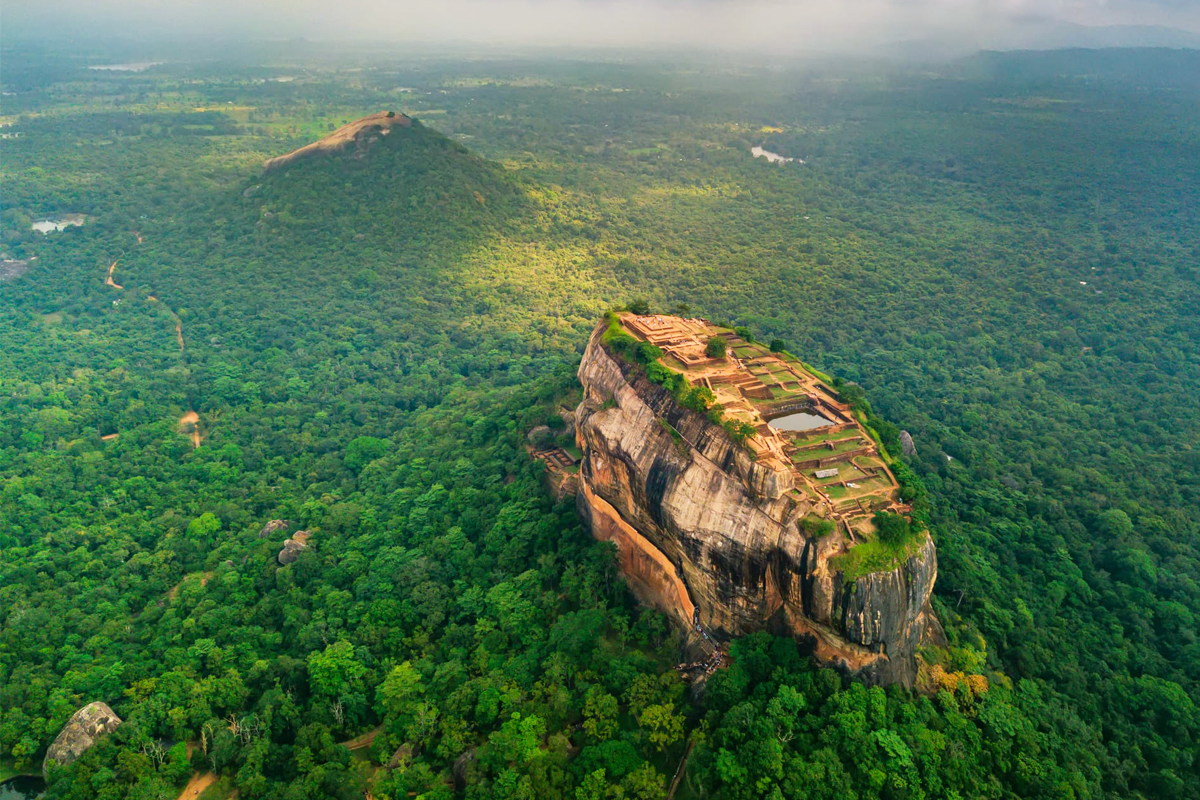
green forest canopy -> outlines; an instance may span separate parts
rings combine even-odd
[[[264,67],[240,63],[176,64],[130,75],[92,74],[61,53],[7,48],[3,58],[41,64],[0,107],[21,137],[0,141],[0,232],[6,257],[38,260],[0,292],[0,770],[35,770],[62,723],[86,701],[104,699],[127,723],[50,782],[50,797],[174,797],[193,770],[215,770],[240,797],[359,797],[370,779],[374,797],[662,797],[689,741],[696,742],[677,797],[1192,797],[1200,793],[1198,493],[1200,334],[1194,312],[1200,253],[1196,164],[1195,55],[1145,50],[1109,70],[1101,53],[988,55],[931,73],[808,68],[769,73],[716,66],[506,62],[404,64],[381,56],[368,74],[328,69],[289,83],[262,82]],[[733,662],[695,699],[676,680],[677,634],[626,596],[608,548],[582,533],[570,507],[553,507],[522,451],[522,433],[574,401],[573,363],[600,311],[635,296],[732,321],[867,390],[876,412],[913,433],[941,564],[936,603],[952,641],[943,667],[989,677],[985,693],[962,684],[929,698],[851,684],[798,658],[794,643],[759,635],[734,643]],[[427,124],[362,161],[330,161],[260,177],[259,164],[364,113],[397,106],[395,86],[414,87],[401,108]],[[296,564],[277,568],[283,534],[258,537],[274,517],[315,533]],[[28,230],[32,219],[66,211],[89,214],[89,224],[45,237]],[[773,166],[748,155],[754,143],[808,162]],[[178,431],[187,410],[200,415],[200,448]],[[338,743],[373,730],[374,744],[352,752]]]

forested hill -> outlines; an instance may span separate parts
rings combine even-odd
[[[244,200],[238,235],[245,235],[244,225],[251,224],[286,237],[289,231],[303,230],[306,236],[333,236],[353,250],[369,238],[371,246],[388,245],[404,249],[428,237],[439,237],[442,242],[473,241],[496,232],[514,215],[529,207],[516,179],[497,164],[474,155],[463,146],[415,119],[407,126],[391,126],[386,134],[361,129],[351,142],[303,155],[306,148],[270,161],[261,176],[243,190]],[[350,125],[362,124],[375,117],[369,117]]]

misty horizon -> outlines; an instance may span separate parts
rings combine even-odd
[[[288,3],[272,0],[253,4],[181,2],[153,3],[143,0],[30,2],[9,0],[0,13],[4,38],[103,40],[180,41],[218,43],[304,39],[318,43],[398,43],[457,46],[572,48],[690,48],[709,51],[746,51],[797,56],[842,52],[861,53],[907,43],[935,45],[957,51],[1075,46],[1200,46],[1200,3],[1175,0],[1163,2],[1064,2],[1034,3],[1023,0],[865,0],[833,6],[819,2],[765,0],[737,3],[714,0],[657,0],[641,3],[624,0],[452,0],[437,4],[359,0],[333,7],[310,0]]]

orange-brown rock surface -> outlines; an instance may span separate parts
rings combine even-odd
[[[583,454],[577,507],[596,537],[617,543],[625,580],[640,600],[660,609],[694,632],[694,620],[719,639],[765,629],[789,632],[811,643],[816,656],[875,682],[913,685],[917,670],[915,651],[927,631],[938,628],[928,603],[936,575],[936,551],[927,534],[910,550],[911,555],[894,569],[859,576],[852,582],[830,562],[855,544],[840,534],[812,538],[797,524],[805,511],[790,495],[791,475],[757,463],[716,424],[677,403],[668,390],[650,381],[642,370],[609,353],[602,342],[603,324],[591,337],[579,370],[585,397],[576,412],[576,437]]]
[[[343,126],[321,139],[287,154],[268,159],[264,163],[264,170],[276,169],[299,160],[324,153],[338,152],[353,146],[357,150],[363,150],[373,142],[390,133],[394,127],[409,128],[412,124],[412,119],[402,113],[394,112],[380,112],[362,118]]]

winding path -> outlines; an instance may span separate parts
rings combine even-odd
[[[199,429],[200,416],[194,410],[190,409],[178,420],[181,432],[189,435],[192,440],[194,448],[199,448],[202,439]],[[164,303],[163,306],[174,322],[176,338],[181,353],[185,352],[185,341],[182,329],[182,321],[176,312]],[[109,267],[105,282],[107,286],[120,290],[125,288],[121,285],[116,283],[113,278],[115,268],[119,262],[118,258]],[[147,301],[155,303],[160,302],[155,295],[147,295]],[[106,441],[117,438],[118,434],[113,433],[101,438]],[[138,245],[143,242],[142,236],[138,232],[137,237]]]
[[[113,276],[114,270],[118,263],[118,259],[113,261],[108,270],[106,281],[106,285],[115,288],[119,290],[123,290],[123,286],[114,282]]]

